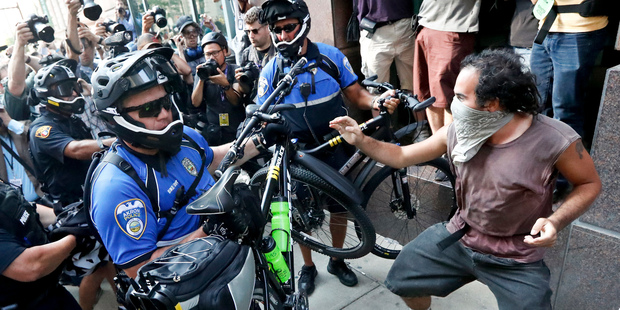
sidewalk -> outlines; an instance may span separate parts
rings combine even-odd
[[[328,257],[313,252],[313,257],[319,273],[316,279],[316,291],[309,297],[310,309],[332,310],[343,309],[347,310],[368,309],[388,309],[392,310],[408,309],[401,299],[392,293],[384,286],[383,282],[393,261],[380,258],[370,253],[362,258],[348,261],[352,269],[357,273],[359,281],[358,285],[350,288],[341,284],[336,277],[326,271]],[[433,298],[432,310],[443,310],[456,309],[463,310],[494,310],[498,309],[495,298],[486,286],[478,282],[473,282],[456,291],[445,298]],[[94,310],[117,310],[115,298],[108,283],[103,283],[102,288],[104,292]],[[295,269],[300,270],[303,263],[301,257],[298,246],[295,246]],[[77,287],[68,287],[69,291],[77,298]]]

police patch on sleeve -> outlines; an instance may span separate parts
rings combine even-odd
[[[35,137],[44,139],[48,137],[50,134],[52,127],[53,126],[42,126],[38,128],[35,133]]]
[[[144,232],[147,221],[146,207],[143,201],[139,199],[130,199],[118,204],[115,209],[115,213],[117,224],[125,234],[134,239],[138,240]]]
[[[350,62],[349,62],[347,57],[344,57],[343,60],[343,64],[344,66],[350,73],[355,74],[351,65]]]
[[[267,91],[269,85],[267,79],[264,77],[260,77],[259,84],[257,92],[259,97],[263,97]]]

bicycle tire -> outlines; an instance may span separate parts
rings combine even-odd
[[[318,203],[320,209],[315,208],[311,209],[322,211],[315,214],[308,214],[309,219],[315,224],[309,234],[300,230],[298,225],[292,225],[291,235],[295,241],[319,253],[336,258],[351,259],[363,257],[371,251],[375,242],[375,231],[370,220],[360,205],[355,204],[348,196],[312,172],[296,165],[290,165],[289,170],[293,183],[309,189],[311,198],[303,200],[309,201],[316,207]],[[342,248],[332,246],[332,242],[328,219],[332,218],[332,213],[318,201],[325,201],[324,194],[335,201],[347,211],[347,229],[344,244]],[[267,169],[263,168],[254,175],[250,182],[253,187],[261,188],[267,174]],[[294,207],[300,201],[293,199]],[[295,218],[293,223],[299,223],[299,218]]]
[[[400,182],[398,175],[398,170],[387,166],[381,167],[364,186],[365,197],[363,207],[370,218],[371,218],[377,234],[376,242],[371,253],[383,258],[395,259],[403,246],[414,239],[423,231],[434,224],[449,220],[456,211],[456,204],[454,188],[455,179],[451,172],[447,161],[441,157],[428,162],[422,163],[415,166],[407,167],[407,177],[411,203],[416,212],[415,216],[409,220],[399,197],[395,197],[393,181]],[[449,179],[445,181],[435,181],[435,171],[442,171]]]

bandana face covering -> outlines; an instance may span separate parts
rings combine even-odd
[[[452,152],[451,157],[453,161],[456,165],[466,162],[475,156],[487,139],[508,123],[513,118],[514,114],[503,111],[497,111],[493,112],[476,110],[465,105],[455,96],[450,107],[453,116],[457,139],[457,143]]]

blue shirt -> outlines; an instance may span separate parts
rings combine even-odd
[[[104,243],[113,261],[123,269],[129,268],[149,259],[151,255],[157,248],[175,244],[200,227],[201,221],[199,216],[187,215],[184,205],[173,219],[170,226],[162,238],[158,240],[158,234],[165,227],[166,218],[157,218],[147,194],[143,192],[135,181],[113,164],[101,162],[93,177],[91,200],[92,205],[91,216]],[[159,205],[162,212],[172,209],[177,190],[183,185],[186,191],[191,185],[199,171],[202,161],[198,151],[183,144],[180,151],[169,159],[166,164],[168,176],[164,177],[160,172],[154,171],[158,192]],[[215,182],[207,170],[213,159],[213,152],[203,138],[195,130],[185,127],[183,132],[190,136],[206,153],[206,166],[202,177],[196,189],[197,193],[190,202],[212,186]],[[136,171],[139,177],[146,183],[148,169],[153,169],[117,142],[111,149],[128,162]]]
[[[320,68],[312,69],[314,73],[305,72],[297,76],[297,81],[290,94],[285,97],[283,103],[296,105],[296,109],[281,112],[289,123],[294,136],[307,143],[314,141],[307,124],[306,119],[315,133],[320,137],[330,132],[329,122],[336,117],[346,115],[347,113],[341,94],[341,90],[357,82],[358,78],[345,55],[336,48],[325,44],[309,42],[307,52],[305,56],[308,60],[307,68],[311,63],[316,63],[319,53],[332,60],[338,69],[339,82]],[[278,70],[278,60],[283,57],[279,54],[275,57],[262,70],[258,88],[258,104],[263,104],[268,97],[273,93],[274,89],[273,81]],[[307,105],[300,91],[300,87],[304,82],[312,85],[314,76],[314,93],[309,94]],[[286,67],[282,70],[286,73],[290,72],[290,67]]]
[[[23,166],[7,150],[3,150],[4,157],[8,180],[7,180],[11,185],[21,187],[22,193],[26,199],[31,202],[39,198],[34,186],[32,182],[29,178]],[[18,154],[18,151],[10,136],[11,135],[0,135],[0,139],[4,141],[6,145],[11,147],[15,154]],[[17,121],[11,120],[10,124]]]

